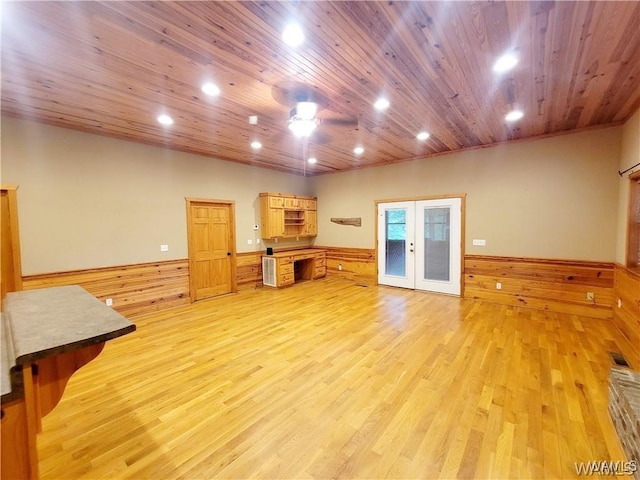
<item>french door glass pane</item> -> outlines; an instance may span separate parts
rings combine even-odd
[[[431,280],[450,281],[450,208],[446,207],[444,208],[424,208],[424,245],[425,249],[424,262],[424,280]]]
[[[385,238],[386,248],[385,275],[406,276],[406,247],[406,209],[389,209],[385,211]]]

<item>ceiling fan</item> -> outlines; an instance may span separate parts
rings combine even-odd
[[[295,105],[290,111],[287,123],[288,128],[296,137],[307,139],[313,135],[315,143],[326,143],[329,139],[326,134],[321,135],[315,132],[321,125],[357,128],[358,122],[357,117],[347,114],[342,114],[331,110],[329,98],[317,88],[297,81],[284,81],[273,86],[272,95],[277,102],[285,106]]]

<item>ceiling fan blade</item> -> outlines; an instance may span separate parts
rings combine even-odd
[[[331,136],[323,132],[316,129],[308,138],[308,143],[316,145],[324,145],[329,143],[333,140]]]
[[[313,102],[317,104],[319,110],[327,106],[329,102],[328,97],[321,92],[318,88],[301,82],[289,80],[284,81],[274,84],[271,89],[274,100],[280,104],[291,108],[300,102]]]
[[[357,117],[346,117],[342,118],[332,117],[326,118],[320,118],[320,125],[327,125],[345,127],[350,127],[354,128],[358,126],[358,121]]]

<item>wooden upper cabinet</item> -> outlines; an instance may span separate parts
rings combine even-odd
[[[310,236],[317,236],[317,210],[306,210],[305,213],[305,235]]]
[[[275,193],[260,193],[262,230],[261,228],[261,237],[265,239],[280,238],[307,237],[317,235],[317,198],[313,197]]]

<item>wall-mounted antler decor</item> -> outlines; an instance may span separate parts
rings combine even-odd
[[[360,227],[361,225],[361,219],[362,218],[359,217],[355,218],[331,218],[331,222],[336,223],[342,225],[350,225]]]

